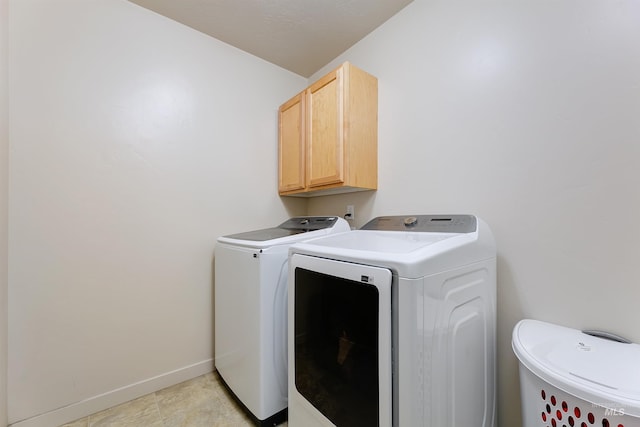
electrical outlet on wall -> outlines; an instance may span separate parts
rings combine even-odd
[[[346,208],[346,212],[344,216],[345,219],[351,221],[352,221],[356,218],[355,217],[354,205],[347,205]]]

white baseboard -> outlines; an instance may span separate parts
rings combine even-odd
[[[46,413],[13,423],[9,427],[56,427],[128,401],[213,371],[213,358],[169,372],[92,397]]]

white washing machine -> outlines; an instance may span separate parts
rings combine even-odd
[[[288,301],[289,319],[288,349],[289,359],[289,425],[293,427],[331,426],[383,426],[494,427],[496,423],[495,407],[496,285],[496,250],[492,233],[484,222],[472,215],[379,216],[359,230],[295,244],[290,248]]]
[[[228,387],[260,424],[270,425],[286,419],[287,397],[287,269],[288,251],[290,244],[311,238],[350,231],[348,223],[340,217],[294,217],[276,227],[226,236],[218,238],[215,253],[215,367]]]

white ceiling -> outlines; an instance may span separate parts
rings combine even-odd
[[[411,2],[411,0],[131,0],[135,3],[202,32],[302,76],[308,77],[354,44]]]

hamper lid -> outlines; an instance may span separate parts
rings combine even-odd
[[[588,335],[578,330],[529,319],[524,319],[514,327],[512,342],[514,352],[522,364],[541,379],[558,388],[577,397],[603,407],[624,407],[627,415],[640,417],[640,345],[629,343],[622,343]]]

